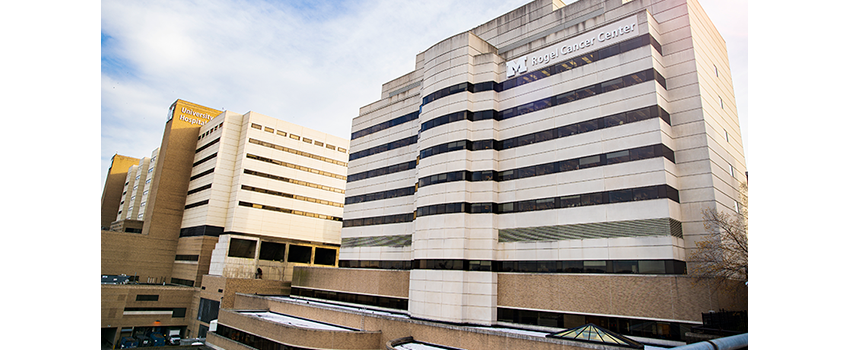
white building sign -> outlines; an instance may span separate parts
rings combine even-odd
[[[591,51],[591,48],[605,46],[636,37],[638,36],[637,23],[637,14],[630,17],[588,32],[515,59],[506,63],[506,78],[529,71],[541,68],[547,65],[557,63],[580,54],[586,51]]]

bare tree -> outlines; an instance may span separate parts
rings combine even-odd
[[[748,187],[745,182],[740,185],[739,199],[735,204],[736,213],[731,214],[713,209],[703,209],[703,223],[708,235],[705,239],[696,243],[696,248],[691,254],[692,267],[690,272],[700,280],[714,280],[720,283],[730,280],[746,282],[748,277],[748,255],[747,208],[748,200],[747,195]]]

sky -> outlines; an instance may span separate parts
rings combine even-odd
[[[177,98],[217,109],[240,113],[257,112],[344,138],[350,138],[352,119],[359,114],[359,108],[379,100],[382,84],[414,70],[416,54],[442,40],[475,27],[525,4],[530,0],[485,1],[481,0],[407,1],[381,0],[331,1],[245,1],[209,0],[205,1],[101,1],[100,60],[101,133],[100,138],[101,186],[105,180],[112,155],[119,154],[139,158],[147,156],[160,145],[168,108]],[[747,72],[747,1],[703,0],[702,5],[727,43],[746,155],[747,147]],[[739,10],[726,11],[731,6]]]

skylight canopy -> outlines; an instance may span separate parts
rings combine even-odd
[[[548,334],[547,337],[552,338],[575,340],[605,344],[616,345],[638,349],[644,349],[643,345],[613,332],[593,324],[586,324],[581,326],[554,333]]]

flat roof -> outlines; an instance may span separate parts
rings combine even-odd
[[[303,328],[322,330],[343,331],[352,332],[357,330],[349,328],[316,321],[309,320],[293,316],[281,314],[265,311],[261,312],[253,311],[245,311],[238,314],[256,317],[280,324]]]

